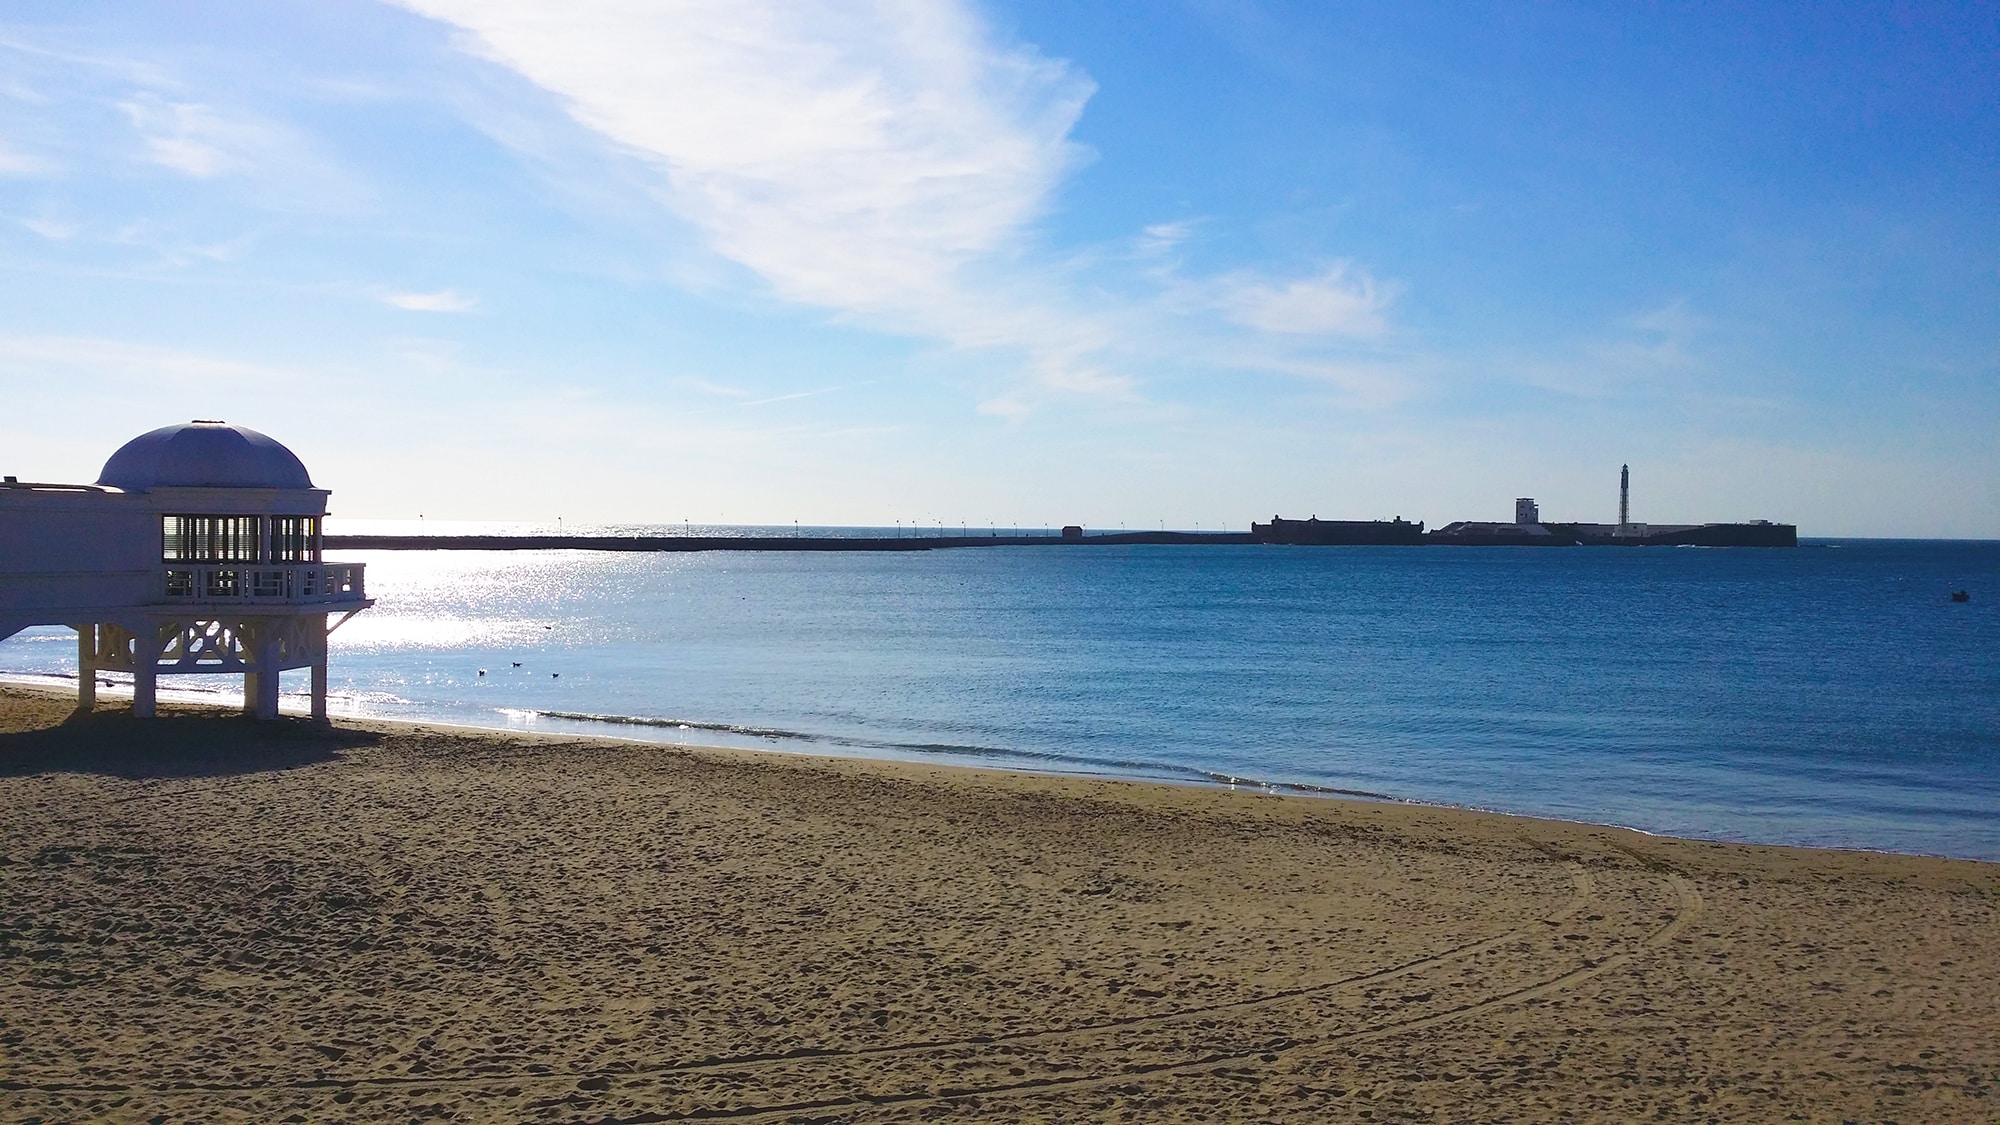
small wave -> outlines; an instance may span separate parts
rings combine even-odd
[[[817,742],[828,740],[823,736],[811,733],[698,720],[528,709],[509,713],[575,721],[674,729],[701,730],[773,739],[786,739]]]
[[[1214,783],[1235,786],[1242,786],[1314,795],[1351,797],[1400,803],[1413,803],[1407,799],[1380,792],[1328,786],[1302,782],[1271,781],[1226,774],[1210,771],[1197,771]]]
[[[74,682],[77,678],[77,673],[73,671],[52,670],[48,671],[28,671],[0,670],[0,681],[41,684],[51,681],[65,681]],[[109,673],[99,673],[104,676]]]
[[[1420,803],[1380,792],[1290,781],[1273,781],[1172,763],[971,744],[877,740],[704,720],[520,708],[497,708],[510,719],[549,719],[658,729],[702,731],[779,741],[790,741],[938,757],[1020,762],[1057,772],[1140,776],[1307,795],[1347,797],[1401,803]],[[351,706],[358,703],[410,703],[388,692],[335,692],[329,698]],[[0,678],[30,682],[75,681],[76,673],[60,671],[23,673],[0,670]],[[240,691],[218,686],[173,685],[173,694],[241,695]],[[289,697],[308,693],[284,692]]]
[[[969,744],[879,740],[702,720],[547,710],[525,710],[511,713],[573,721],[714,732],[777,740],[787,740],[866,749],[888,750],[947,756],[1003,758],[1096,766],[1123,770],[1146,769],[1198,775],[1203,772],[1159,763],[1083,757],[1058,753]]]
[[[1404,803],[1404,799],[1380,792],[1321,785],[1305,782],[1269,781],[1183,765],[1148,760],[1101,757],[972,744],[875,740],[701,720],[530,709],[503,709],[509,716],[538,717],[604,724],[701,731],[841,746],[864,750],[882,750],[940,757],[956,757],[1029,763],[1055,768],[1058,772],[1087,772],[1195,781],[1199,783],[1310,795],[1347,797]]]

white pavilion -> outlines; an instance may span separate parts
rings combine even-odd
[[[95,485],[69,485],[0,480],[0,639],[35,625],[67,625],[78,632],[78,709],[93,708],[100,669],[133,674],[132,714],[154,716],[159,673],[243,674],[245,712],[266,719],[277,718],[281,670],[311,668],[311,716],[326,719],[328,633],[373,602],[364,595],[363,565],[322,561],[322,524],[329,492],[314,487],[303,463],[282,444],[254,430],[217,421],[200,420],[150,431],[126,443],[110,457]]]

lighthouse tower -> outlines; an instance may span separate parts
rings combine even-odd
[[[133,675],[133,715],[152,717],[156,708],[157,677],[162,673],[242,674],[246,712],[267,719],[277,717],[280,671],[310,667],[312,717],[326,718],[328,633],[368,605],[361,564],[325,563],[320,549],[328,491],[315,488],[302,462],[280,443],[254,430],[211,420],[198,420],[141,434],[114,452],[94,485],[69,485],[0,480],[0,639],[33,625],[68,625],[78,632],[78,705],[84,711],[94,706],[97,671],[122,671]]]

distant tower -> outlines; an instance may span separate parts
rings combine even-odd
[[[1629,524],[1629,464],[1621,466],[1620,497],[1618,523],[1621,527]]]
[[[1539,516],[1538,507],[1534,499],[1530,497],[1516,498],[1515,517],[1515,523],[1519,525],[1534,525],[1539,524]]]

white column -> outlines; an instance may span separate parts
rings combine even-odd
[[[134,632],[133,672],[135,677],[132,710],[133,717],[151,718],[156,715],[157,667],[161,649],[159,637],[161,626],[158,622],[141,622]]]
[[[272,720],[278,718],[280,680],[278,631],[270,621],[259,622],[255,642],[255,658],[257,669],[255,700],[255,716],[261,720]]]
[[[94,709],[96,700],[96,624],[75,625],[78,635],[78,695],[77,710],[81,713],[89,713]]]
[[[261,673],[264,668],[262,642],[262,629],[250,622],[239,619],[233,623],[240,652],[248,666],[244,674],[242,714],[247,717],[256,716],[258,700],[261,696]]]
[[[256,717],[265,721],[279,718],[280,675],[277,669],[271,668],[259,674]]]
[[[308,626],[312,633],[313,657],[311,668],[311,718],[319,722],[327,721],[327,696],[329,680],[326,628],[326,618],[322,615],[315,615]]]

